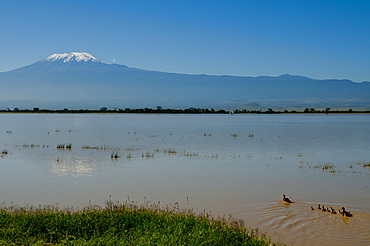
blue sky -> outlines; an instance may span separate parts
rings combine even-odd
[[[357,82],[370,81],[370,0],[334,0],[330,1],[294,0],[260,0],[256,1],[240,0],[216,0],[126,1],[36,0],[32,1],[20,0],[0,0],[0,71],[4,72],[36,62],[54,53],[77,51],[88,52],[103,61],[110,63],[114,62],[137,68],[177,73],[248,76],[278,76],[282,74],[300,75],[320,79],[350,79]]]

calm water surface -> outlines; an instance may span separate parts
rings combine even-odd
[[[258,227],[276,240],[287,244],[302,245],[370,245],[370,168],[365,165],[370,163],[370,115],[165,115],[103,115],[0,114],[0,149],[3,153],[0,159],[0,202],[5,203],[41,205],[52,204],[80,207],[90,203],[104,205],[105,200],[126,201],[127,197],[139,203],[146,201],[159,202],[164,205],[178,202],[182,208],[193,208],[200,212],[205,210],[216,216],[230,214],[245,220],[247,227]],[[355,217],[349,218],[309,209],[319,203],[334,208],[346,207]],[[279,202],[284,192],[296,202],[289,205]],[[57,149],[57,145],[72,144],[72,149]],[[110,158],[116,154],[121,158]]]

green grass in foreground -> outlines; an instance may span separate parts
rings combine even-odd
[[[90,206],[77,210],[70,208],[62,209],[56,206],[25,207],[9,206],[0,208],[0,245],[276,245],[263,235],[259,235],[257,230],[247,230],[244,226],[242,221],[231,218],[227,219],[223,218],[216,219],[208,214],[196,214],[190,209],[181,209],[177,206],[161,208],[159,204],[152,204],[138,205],[132,202],[120,203],[115,203],[108,201],[105,207]]]

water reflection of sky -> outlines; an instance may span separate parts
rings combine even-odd
[[[96,165],[97,164],[92,161],[87,159],[67,158],[63,157],[64,158],[57,157],[59,158],[55,160],[51,160],[49,163],[50,173],[53,175],[60,176],[69,175],[78,177],[79,176],[88,176],[93,174]]]
[[[288,213],[293,209],[290,219],[295,223],[293,218],[310,223],[298,216],[305,213],[306,204],[326,203],[335,206],[344,205],[359,213],[369,213],[370,168],[362,166],[370,161],[370,116],[276,116],[235,115],[230,116],[137,115],[1,115],[0,148],[5,149],[10,153],[0,158],[0,196],[3,201],[18,203],[44,204],[57,203],[67,205],[82,206],[90,201],[101,204],[110,196],[118,200],[125,200],[129,194],[132,200],[141,202],[144,198],[165,203],[178,202],[195,208],[211,210],[216,213],[232,213],[249,221],[267,230],[273,225],[280,230],[280,223],[275,206],[283,192],[304,204],[284,209]],[[59,150],[55,147],[60,144],[72,144],[71,150]],[[325,164],[333,165],[333,169],[323,170]],[[112,153],[117,153],[119,158],[111,158]],[[266,209],[272,212],[265,213]]]

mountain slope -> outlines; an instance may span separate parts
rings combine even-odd
[[[299,76],[284,75],[277,77],[248,77],[197,75],[190,75],[150,71],[132,68],[123,65],[103,63],[88,53],[73,52],[52,55],[45,59],[25,67],[0,74],[0,107],[10,107],[77,108],[98,108],[102,106],[121,108],[129,107],[133,108],[162,106],[176,108],[199,107],[234,107],[254,102],[267,107],[365,107],[370,105],[370,82],[357,83],[347,80],[317,80]]]

